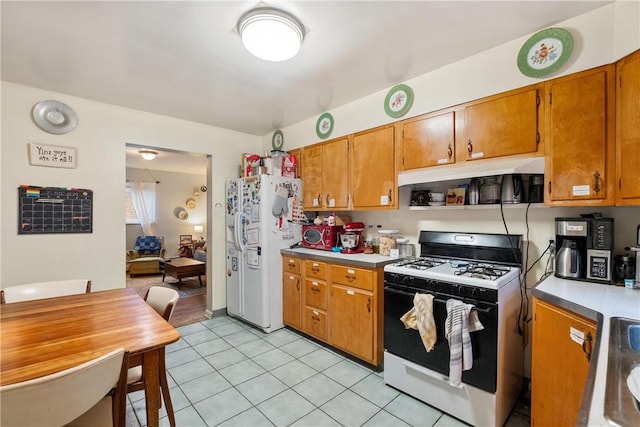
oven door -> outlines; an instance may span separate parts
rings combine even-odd
[[[411,288],[385,282],[384,295],[384,341],[385,349],[391,353],[435,371],[448,376],[450,360],[449,343],[445,337],[446,305],[447,300],[454,297],[446,294],[421,290],[420,293],[430,293],[434,295],[433,306],[433,313],[437,331],[437,341],[431,353],[426,351],[418,331],[413,329],[406,329],[400,318],[407,312],[413,308],[413,300],[417,291]],[[462,382],[492,393],[496,391],[497,362],[498,308],[497,304],[482,302],[467,299],[455,298],[475,306],[484,329],[470,333],[473,356],[473,366],[471,370],[463,371]]]

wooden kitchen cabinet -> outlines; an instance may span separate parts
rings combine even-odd
[[[542,154],[543,147],[539,144],[541,136],[539,130],[539,106],[543,85],[539,84],[514,90],[469,103],[464,110],[464,141],[458,141],[457,148],[458,161],[465,160],[467,161],[506,156],[528,154],[538,155]]]
[[[398,208],[395,151],[395,130],[393,125],[387,125],[353,135],[353,142],[350,152],[351,188],[350,192],[353,209],[393,209]]]
[[[531,398],[531,425],[540,427],[553,425],[572,426],[576,424],[589,367],[589,355],[595,346],[596,322],[536,298],[534,298],[533,309],[532,369]]]
[[[399,140],[400,163],[402,171],[438,165],[451,164],[455,162],[455,112],[450,111],[445,113],[429,114],[401,122]]]
[[[594,206],[614,204],[614,169],[615,165],[614,134],[615,127],[614,112],[614,65],[608,65],[548,81],[545,86],[548,100],[546,123],[545,174],[546,187],[545,200],[546,204],[568,206],[585,205]]]
[[[361,269],[335,265],[332,269],[332,277],[330,307],[330,330],[329,343],[365,360],[372,360],[374,349],[372,332],[374,323],[374,314],[376,303],[372,290],[373,272]]]
[[[303,209],[308,210],[347,210],[349,206],[348,191],[348,160],[349,142],[348,138],[341,138],[335,140],[302,148],[301,161],[301,177],[303,181]]]
[[[304,282],[302,306],[302,331],[306,333],[322,340],[327,340],[327,286],[328,267],[327,263],[313,260],[305,260],[303,265],[304,277]]]
[[[382,304],[383,280],[383,267],[372,269],[319,261],[312,259],[301,259],[297,257],[283,256],[283,292],[285,296],[283,301],[284,323],[289,326],[376,366],[382,364],[383,348],[383,308]],[[301,268],[301,295],[294,292],[297,288],[289,276],[295,276],[292,258]],[[300,322],[296,323],[295,313],[299,313]]]
[[[640,165],[640,49],[632,54],[620,60],[616,65],[616,179],[617,183],[616,194],[616,205],[640,205],[640,173],[638,173],[638,165]]]
[[[301,312],[302,290],[301,274],[300,273],[301,259],[285,256],[281,259],[283,260],[283,323],[295,328],[301,328],[302,324]]]

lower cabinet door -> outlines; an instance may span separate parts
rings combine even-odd
[[[308,334],[323,340],[327,340],[327,317],[326,313],[320,310],[310,307],[305,307],[303,313],[303,330]]]
[[[375,306],[372,293],[335,284],[331,288],[331,296],[329,300],[329,329],[330,333],[329,343],[367,361],[373,361],[373,311]]]
[[[300,275],[285,273],[283,275],[283,323],[289,326],[300,329],[301,325],[301,298],[302,292],[301,279]]]

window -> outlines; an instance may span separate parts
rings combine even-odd
[[[125,212],[127,224],[140,224],[143,228],[144,235],[152,235],[152,228],[155,221],[156,200],[155,189],[155,183],[151,182],[145,182],[127,181],[126,186]]]
[[[128,181],[126,184],[125,215],[126,213],[126,224],[140,224],[140,220],[135,210],[133,203],[133,193],[135,190],[135,182]]]

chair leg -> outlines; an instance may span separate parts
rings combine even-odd
[[[160,362],[159,360],[160,368],[160,382],[163,400],[165,405],[169,420],[170,424],[170,427],[176,427],[175,416],[171,400],[166,374],[165,355],[166,349],[160,353]]]

